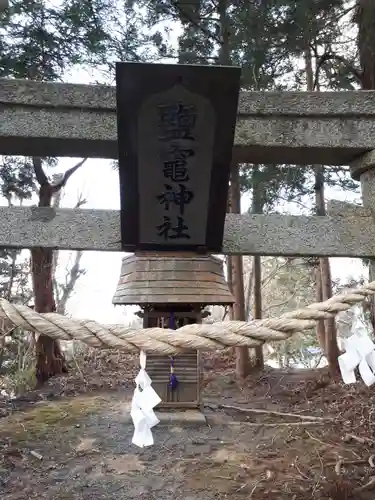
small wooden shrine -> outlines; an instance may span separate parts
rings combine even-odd
[[[143,327],[157,327],[175,329],[188,324],[199,323],[211,313],[203,310],[207,305],[232,305],[234,300],[225,280],[221,260],[209,255],[183,254],[178,256],[167,253],[150,254],[140,253],[123,259],[120,279],[113,300],[114,305],[139,305],[142,309],[135,314],[143,318]],[[154,388],[162,400],[159,406],[166,408],[197,408],[200,404],[201,368],[199,352],[195,350],[172,357],[152,354],[147,355],[147,371],[151,378]]]

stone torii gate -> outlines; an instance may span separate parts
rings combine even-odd
[[[327,216],[254,215],[227,214],[224,233],[223,254],[259,255],[375,257],[375,230],[373,222],[375,202],[375,93],[371,91],[352,92],[244,92],[240,93],[233,157],[234,162],[345,165],[351,165],[353,178],[362,182],[363,208],[335,202],[328,206]],[[117,158],[116,89],[110,86],[49,83],[0,79],[0,98],[2,113],[0,128],[0,154],[16,155]],[[119,211],[59,209],[19,207],[10,208],[0,207],[0,247],[29,248],[40,246],[72,250],[121,251],[120,216]]]

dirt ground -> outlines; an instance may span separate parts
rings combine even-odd
[[[324,371],[314,372],[268,370],[239,384],[235,380],[230,361],[225,355],[206,356],[204,399],[208,425],[199,427],[157,426],[154,431],[155,446],[143,449],[137,448],[130,443],[133,430],[123,412],[132,395],[132,380],[137,370],[135,358],[103,353],[72,369],[70,376],[54,380],[41,390],[33,391],[11,402],[4,400],[0,406],[0,497],[12,500],[37,499],[60,500],[131,500],[235,500],[292,499],[370,500],[375,498],[375,441],[373,416],[375,393],[359,384],[348,388],[334,382],[329,383]],[[251,409],[263,410],[268,413],[255,413]],[[289,413],[281,416],[270,412]]]

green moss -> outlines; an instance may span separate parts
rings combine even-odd
[[[18,412],[0,421],[0,439],[6,437],[18,441],[26,441],[39,438],[42,436],[47,437],[51,435],[56,435],[56,431],[60,433],[67,430],[81,421],[83,417],[93,413],[109,403],[104,399],[99,397],[84,397],[80,396],[72,399],[53,402],[45,402],[38,404],[33,408],[24,412]]]

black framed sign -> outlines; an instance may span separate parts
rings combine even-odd
[[[145,250],[156,251],[187,251],[221,253],[222,246],[237,110],[241,69],[236,67],[149,64],[139,63],[116,63],[118,143],[121,210],[121,224],[122,246],[125,251]]]

